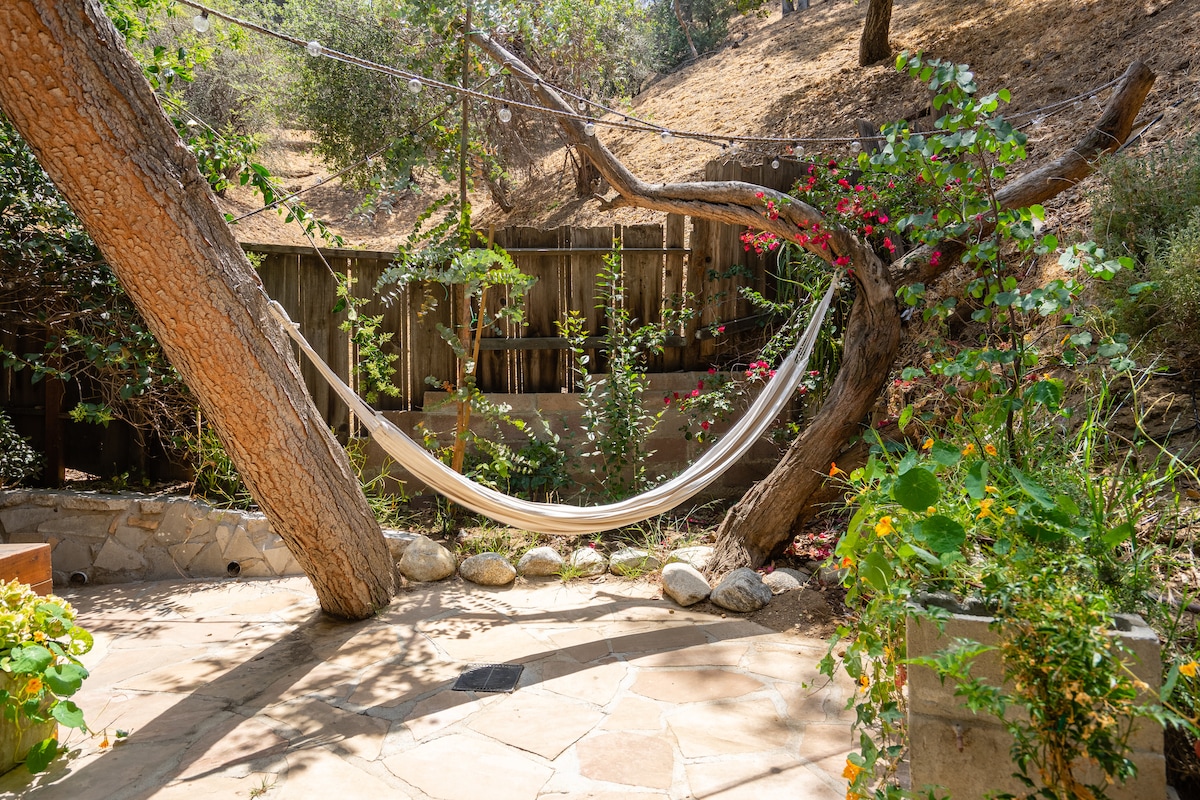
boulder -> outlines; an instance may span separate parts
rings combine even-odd
[[[405,550],[399,562],[399,569],[403,576],[411,581],[426,582],[441,580],[454,574],[456,566],[455,558],[447,549],[424,535],[418,535]]]
[[[607,569],[608,565],[605,557],[590,546],[578,549],[572,553],[568,561],[569,566],[578,574],[584,577],[588,577],[603,574]]]
[[[609,559],[609,569],[613,574],[625,576],[635,576],[656,570],[661,566],[661,561],[646,550],[638,548],[628,547],[616,551]]]
[[[524,577],[542,577],[556,575],[560,573],[565,562],[561,555],[554,548],[547,546],[542,546],[531,549],[522,556],[516,567],[517,573]]]
[[[715,551],[715,547],[704,545],[696,545],[677,549],[668,554],[666,561],[669,563],[678,562],[687,564],[700,571],[705,570]]]
[[[743,567],[732,571],[711,591],[710,599],[716,606],[737,612],[752,612],[762,608],[768,604],[772,596],[771,590],[764,584],[760,575],[752,569]]]
[[[411,532],[389,529],[383,529],[383,535],[392,557],[394,561],[399,562],[402,558],[409,545],[416,539],[418,535]]]
[[[804,571],[787,568],[778,568],[762,576],[762,581],[770,590],[773,595],[778,595],[788,591],[798,589],[808,582],[810,575]]]
[[[462,578],[473,583],[488,586],[502,586],[507,585],[515,579],[517,572],[509,560],[499,553],[487,552],[467,557],[459,566],[459,573]]]
[[[670,598],[680,605],[686,607],[706,599],[711,594],[711,587],[702,574],[696,569],[688,564],[680,562],[674,562],[666,564],[662,571],[662,585],[664,595]]]

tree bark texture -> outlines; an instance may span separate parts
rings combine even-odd
[[[0,106],[35,152],[43,166],[83,222],[170,359],[197,398],[257,502],[310,579],[325,611],[344,618],[366,618],[389,603],[395,588],[394,568],[385,542],[344,453],[312,405],[288,345],[267,311],[268,298],[213,200],[207,184],[159,106],[153,92],[95,0],[62,3],[49,0],[8,0],[0,6]]]
[[[890,26],[893,4],[893,0],[869,0],[859,50],[859,65],[864,67],[888,58],[891,53],[889,41]]]

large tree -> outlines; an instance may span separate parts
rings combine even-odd
[[[617,194],[608,207],[633,206],[726,222],[772,233],[788,242],[817,225],[829,236],[823,247],[810,238],[806,249],[830,263],[848,265],[857,290],[844,335],[842,365],[820,410],[766,479],[757,484],[729,512],[718,530],[718,557],[709,569],[718,573],[739,566],[760,564],[790,539],[794,525],[809,514],[825,488],[831,466],[863,431],[863,425],[890,374],[902,335],[895,289],[916,282],[932,283],[957,263],[966,243],[943,240],[938,249],[919,247],[893,263],[885,263],[861,237],[808,203],[769,188],[733,181],[648,184],[635,176],[593,135],[589,136],[581,119],[564,116],[559,121],[568,138],[590,158]],[[999,208],[1020,208],[1043,202],[1089,175],[1099,157],[1124,143],[1155,77],[1143,63],[1134,62],[1123,75],[1099,121],[1061,157],[1001,188],[994,196]],[[475,40],[494,60],[505,65],[546,105],[570,113],[571,107],[506,48],[488,37],[476,35]],[[772,201],[776,214],[763,216],[765,202]],[[988,235],[987,222],[978,235]]]
[[[191,153],[183,146],[142,74],[96,1],[63,3],[50,0],[10,0],[0,6],[0,105],[84,224],[173,363],[199,401],[254,496],[312,582],[325,611],[344,618],[365,618],[389,603],[395,588],[394,568],[382,536],[345,455],[312,404],[287,343],[268,313],[268,298],[215,203]]]

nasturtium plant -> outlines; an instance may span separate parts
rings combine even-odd
[[[3,723],[20,729],[52,720],[66,727],[87,730],[81,709],[69,698],[79,690],[88,672],[78,659],[92,648],[93,638],[86,630],[75,624],[75,611],[67,602],[52,595],[40,597],[27,585],[15,580],[0,586],[0,676],[7,679],[0,687],[0,706],[3,712]],[[30,772],[43,771],[61,748],[56,733],[34,745],[28,754],[20,754]]]

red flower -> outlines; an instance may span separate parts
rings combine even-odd
[[[849,265],[850,261],[849,257],[845,256],[840,256],[834,260],[834,264],[840,266],[844,266]]]
[[[706,420],[701,422],[701,428],[704,430],[708,430],[710,426],[710,423]]]

